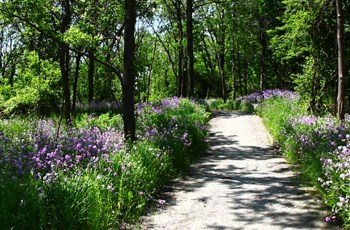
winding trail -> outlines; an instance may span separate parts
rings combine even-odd
[[[206,229],[330,229],[323,220],[325,214],[311,192],[301,186],[299,177],[293,172],[289,164],[272,150],[271,140],[259,117],[252,115],[248,115],[235,111],[225,111],[218,114],[210,123],[210,137],[208,141],[210,146],[207,156],[191,168],[191,172],[186,178],[176,181],[171,190],[167,192],[166,205],[155,213],[145,217],[141,229],[191,229],[195,230]]]

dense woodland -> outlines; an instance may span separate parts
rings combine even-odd
[[[248,0],[244,1],[230,0],[124,0],[1,0],[0,8],[0,114],[4,116],[27,113],[46,115],[53,112],[62,114],[68,125],[75,113],[78,104],[106,101],[113,101],[122,107],[126,136],[135,139],[134,103],[172,96],[203,98],[221,98],[226,101],[260,90],[272,88],[283,88],[298,91],[304,98],[310,111],[315,114],[326,112],[338,113],[340,118],[350,103],[347,91],[347,81],[350,46],[349,41],[349,1],[336,0]]]

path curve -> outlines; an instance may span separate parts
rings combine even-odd
[[[292,172],[291,168],[284,159],[272,150],[271,140],[259,117],[254,115],[249,115],[235,111],[223,111],[210,121],[210,131],[208,155],[191,168],[191,173],[186,177],[176,182],[173,186],[172,191],[167,193],[167,204],[160,210],[144,219],[141,229],[191,229],[196,230],[205,229],[330,229],[323,220],[325,213],[320,208],[316,199],[300,185],[300,179]]]

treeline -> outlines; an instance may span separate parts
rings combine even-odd
[[[122,106],[126,135],[134,139],[134,103],[141,101],[147,101],[174,95],[199,98],[220,97],[225,101],[260,90],[271,88],[295,89],[304,98],[310,111],[316,114],[326,111],[339,114],[340,119],[350,104],[348,94],[341,89],[348,87],[349,39],[349,1],[295,0],[222,0],[124,0],[3,0],[0,4],[0,107],[2,115],[35,111],[40,114],[62,110],[68,124],[76,111],[76,104],[101,101],[117,101]]]

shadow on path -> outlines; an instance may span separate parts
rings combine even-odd
[[[267,223],[277,229],[320,229],[325,210],[320,209],[314,197],[301,186],[300,178],[294,173],[292,173],[291,167],[281,156],[277,155],[270,146],[265,147],[253,146],[241,146],[239,142],[240,138],[233,132],[228,135],[219,131],[212,131],[209,136],[208,143],[210,147],[205,156],[191,168],[188,175],[175,183],[170,191],[167,192],[165,198],[168,203],[164,208],[175,206],[178,202],[176,195],[178,192],[187,193],[194,193],[201,190],[209,184],[214,183],[217,188],[217,192],[211,193],[206,193],[200,192],[198,197],[195,198],[197,202],[210,205],[217,205],[209,202],[215,196],[219,199],[223,199],[228,202],[224,204],[229,211],[226,221],[234,224],[234,226],[227,226],[226,222],[207,224],[205,229],[241,229],[247,228],[251,225],[258,223],[262,224]],[[223,119],[233,119],[232,116],[232,112],[222,112],[215,115]],[[240,113],[233,115],[238,117],[245,115]],[[332,226],[327,226],[328,230]],[[225,188],[225,191],[219,190]]]

